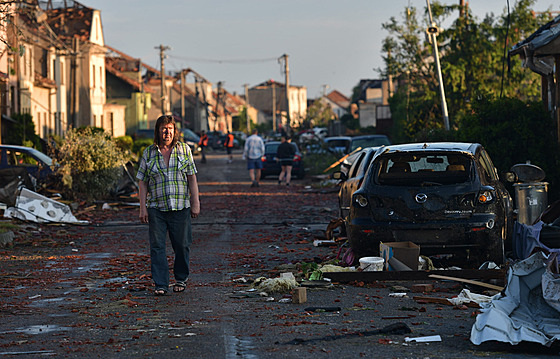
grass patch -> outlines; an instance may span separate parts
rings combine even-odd
[[[12,223],[4,222],[0,222],[0,233],[5,233],[10,231],[19,229],[19,226],[16,225]]]

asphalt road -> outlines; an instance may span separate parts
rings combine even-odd
[[[307,303],[293,304],[284,293],[271,293],[268,297],[255,296],[248,285],[258,277],[277,278],[284,272],[293,272],[299,280],[303,263],[325,262],[336,259],[338,247],[313,247],[313,240],[323,235],[329,221],[336,218],[336,192],[310,189],[311,179],[294,180],[291,187],[278,186],[275,179],[266,179],[259,188],[251,188],[245,163],[237,153],[232,164],[227,164],[224,153],[209,154],[207,164],[198,164],[202,213],[193,223],[194,238],[191,257],[192,273],[185,293],[155,298],[150,278],[147,227],[137,220],[137,206],[110,201],[111,209],[91,208],[84,204],[74,212],[77,218],[91,221],[89,226],[67,226],[21,223],[13,248],[0,248],[0,356],[82,358],[317,358],[326,357],[347,358],[370,357],[393,358],[463,358],[468,357],[509,358],[558,356],[560,349],[489,342],[477,347],[468,340],[476,314],[476,309],[418,302],[412,296],[453,297],[464,288],[457,282],[429,281],[436,291],[428,293],[410,293],[413,282],[404,281],[340,284],[307,288]],[[441,336],[441,342],[407,343],[405,337]],[[311,311],[310,307],[337,308],[333,311]],[[403,297],[390,296],[395,291],[408,293]]]

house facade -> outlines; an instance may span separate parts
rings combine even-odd
[[[285,84],[270,80],[253,87],[248,90],[249,104],[258,110],[260,113],[257,120],[259,124],[266,123],[272,123],[274,129],[287,126],[292,127],[298,127],[306,117],[307,109],[307,88],[299,86],[290,86],[287,97],[286,94],[286,88]],[[290,116],[287,116],[289,110]],[[285,100],[288,96],[288,101]]]
[[[68,129],[83,126],[97,126],[116,136],[124,136],[124,110],[113,105],[106,107],[105,49],[100,11],[86,7],[78,2],[69,0],[55,6],[50,2],[42,3],[23,2],[12,5],[12,10],[1,19],[5,26],[5,38],[11,47],[5,47],[0,58],[0,89],[2,93],[2,125],[10,124],[10,117],[17,113],[31,114],[35,127],[35,133],[45,140],[51,135],[63,136]]]

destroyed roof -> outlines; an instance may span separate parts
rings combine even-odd
[[[74,1],[75,2],[69,2],[74,5],[71,7],[47,8],[46,12],[48,16],[46,21],[58,38],[67,43],[71,42],[72,38],[77,37],[84,42],[89,41],[94,10]]]
[[[546,56],[560,54],[560,42],[559,38],[560,34],[560,15],[554,19],[541,27],[526,39],[514,45],[509,52],[510,55],[515,55],[523,53],[525,47],[535,52],[535,56]]]

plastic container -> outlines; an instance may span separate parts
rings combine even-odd
[[[382,271],[384,266],[384,259],[381,257],[364,257],[359,259],[360,264],[360,268],[364,271]]]

